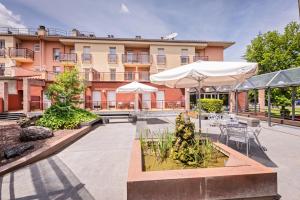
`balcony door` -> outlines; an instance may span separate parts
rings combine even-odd
[[[127,62],[129,63],[133,63],[134,59],[133,51],[127,51],[126,54],[127,58]]]
[[[165,98],[165,94],[164,91],[158,91],[156,94],[156,104],[158,109],[163,109],[164,107]]]
[[[92,108],[95,109],[101,109],[101,91],[93,91],[92,94]]]
[[[108,90],[107,95],[108,108],[116,108],[116,92],[114,91],[109,91]]]
[[[142,108],[145,109],[151,109],[151,93],[143,93],[142,96]]]
[[[144,64],[149,63],[149,53],[145,51],[143,52],[141,52],[140,55],[141,63]]]

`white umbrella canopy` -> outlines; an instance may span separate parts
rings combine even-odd
[[[135,102],[134,104],[135,110],[138,110],[138,95],[139,93],[156,92],[158,91],[158,89],[154,87],[144,84],[135,81],[128,84],[122,86],[116,89],[116,92],[119,93],[135,93]]]
[[[152,83],[163,85],[174,88],[184,88],[199,87],[199,83],[201,82],[201,87],[206,86],[234,85],[256,74],[257,68],[257,63],[245,62],[231,62],[209,61],[198,61],[193,63],[185,65],[161,72],[150,76],[150,79]]]
[[[257,63],[245,62],[238,62],[204,61],[198,61],[193,63],[185,65],[161,72],[150,76],[150,81],[156,84],[165,85],[172,88],[188,88],[197,87],[199,94],[199,100],[201,96],[201,88],[205,86],[214,86],[231,85],[235,85],[256,74],[258,65]],[[199,106],[199,132],[201,132],[201,106]]]
[[[128,84],[122,86],[116,89],[116,92],[119,93],[140,93],[153,92],[157,92],[158,90],[157,88],[144,84],[143,84],[135,81],[133,82],[132,82]]]

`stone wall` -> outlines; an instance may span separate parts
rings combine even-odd
[[[11,146],[17,144],[19,140],[19,135],[21,131],[21,129],[19,125],[14,122],[0,122],[0,153],[2,154],[5,147]]]

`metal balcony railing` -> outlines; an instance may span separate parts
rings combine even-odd
[[[9,56],[12,57],[24,58],[29,59],[34,59],[34,52],[31,50],[27,48],[11,48],[13,47],[9,48]]]
[[[77,61],[77,54],[75,53],[61,53],[59,56],[59,61],[62,62],[71,62],[76,63]]]
[[[3,58],[4,58],[6,53],[5,48],[1,48],[3,49],[0,49],[0,57]]]
[[[150,74],[149,72],[118,72],[114,73],[108,72],[92,72],[92,81],[127,81],[129,82],[137,80],[138,81],[146,81],[146,82],[150,80],[149,78]]]
[[[116,54],[108,54],[108,63],[111,64],[117,64],[118,60],[118,55]]]
[[[166,56],[164,55],[157,55],[157,64],[160,65],[165,65],[166,63]]]
[[[189,62],[189,56],[180,56],[181,62],[181,64],[188,64]]]
[[[92,54],[83,53],[82,56],[82,63],[92,63]]]
[[[150,54],[140,54],[136,53],[134,54],[123,54],[122,57],[122,61],[123,63],[134,64],[150,64],[152,63],[152,59],[150,58],[152,58]]]
[[[195,62],[199,60],[208,61],[208,56],[193,56],[193,61]]]

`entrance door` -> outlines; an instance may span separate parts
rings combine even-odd
[[[108,108],[116,108],[116,92],[114,91],[108,91],[107,94]]]
[[[158,109],[163,109],[164,107],[165,96],[164,91],[158,91],[156,94],[156,104]]]
[[[145,109],[151,109],[151,94],[149,93],[143,93],[142,96],[142,108]]]
[[[93,91],[92,94],[92,109],[101,109],[101,91]]]

